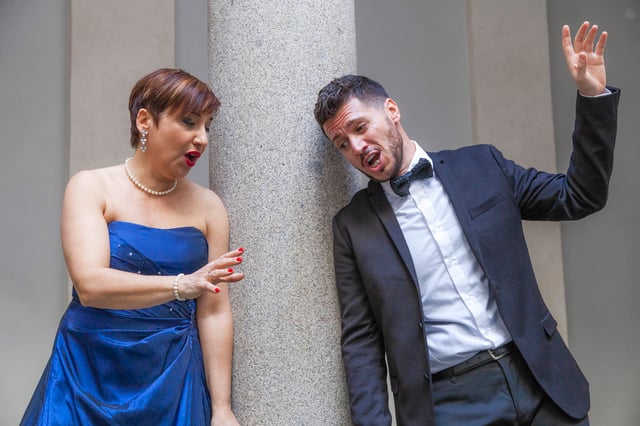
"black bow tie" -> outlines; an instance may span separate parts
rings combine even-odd
[[[394,178],[390,180],[391,189],[398,195],[402,197],[409,195],[409,188],[412,180],[429,178],[433,176],[433,171],[431,163],[425,158],[421,158],[417,164],[409,171],[402,175]]]

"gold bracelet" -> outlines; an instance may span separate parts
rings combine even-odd
[[[179,284],[181,279],[184,275],[185,274],[181,273],[176,276],[173,286],[173,292],[174,296],[177,301],[185,301],[186,299],[180,297],[179,290]]]

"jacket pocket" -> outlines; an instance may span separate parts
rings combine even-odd
[[[487,211],[497,204],[505,199],[504,195],[501,193],[496,193],[488,199],[479,205],[473,208],[469,209],[469,213],[472,219],[474,219]]]

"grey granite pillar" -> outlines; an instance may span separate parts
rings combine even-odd
[[[339,348],[339,315],[333,275],[330,220],[337,209],[346,203],[361,182],[323,138],[312,114],[317,91],[332,78],[356,70],[354,9],[352,1],[330,0],[321,2],[292,0],[278,2],[209,0],[209,37],[210,83],[223,104],[212,125],[210,150],[211,186],[223,199],[229,211],[232,247],[244,246],[247,250],[243,267],[247,279],[231,287],[235,322],[235,343],[232,399],[235,413],[242,425],[350,425],[347,397]]]

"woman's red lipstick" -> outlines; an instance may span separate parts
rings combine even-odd
[[[198,159],[201,155],[202,154],[198,151],[193,150],[185,154],[186,163],[189,167],[193,167],[196,163]]]

